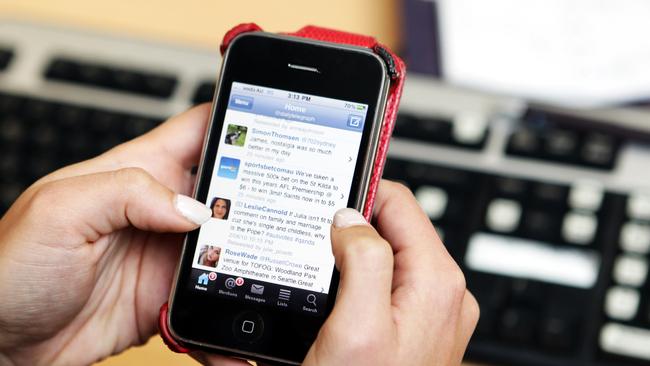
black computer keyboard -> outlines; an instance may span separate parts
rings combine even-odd
[[[650,248],[650,196],[632,196],[609,192],[587,182],[569,186],[411,161],[389,157],[383,177],[403,182],[413,190],[419,202],[440,233],[449,251],[463,269],[470,289],[480,303],[481,317],[467,356],[477,360],[516,365],[629,365],[646,364],[650,347],[650,283],[647,279]],[[612,169],[617,148],[611,148],[613,155],[601,160],[605,165],[593,166],[593,159],[583,165],[599,169]],[[551,145],[546,131],[538,131],[534,137]],[[577,163],[573,156],[562,163]],[[617,137],[608,137],[608,141],[621,142]],[[548,152],[542,152],[535,159],[547,156]],[[413,125],[412,116],[406,124]]]
[[[61,167],[93,157],[120,143],[127,141],[148,131],[160,123],[161,119],[148,116],[120,113],[111,110],[92,108],[77,105],[34,98],[24,95],[0,93],[0,214],[4,213],[21,192],[39,178]]]
[[[411,75],[407,84],[384,177],[404,182],[413,192],[467,277],[468,286],[480,302],[481,318],[468,350],[468,359],[499,365],[582,366],[644,365],[650,362],[650,283],[647,278],[650,247],[650,150],[647,134],[630,131],[631,121],[594,119],[578,111],[563,111],[527,105],[520,113],[500,113],[502,105],[494,97],[448,87],[432,80]],[[18,195],[38,178],[57,168],[92,157],[147,131],[171,115],[212,98],[217,63],[215,50],[201,51],[13,23],[0,28],[0,215],[5,212]]]

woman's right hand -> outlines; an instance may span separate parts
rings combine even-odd
[[[410,191],[403,185],[383,180],[379,187],[375,208],[376,230],[355,210],[343,209],[335,215],[331,232],[333,251],[340,274],[339,292],[333,311],[324,324],[304,361],[304,365],[315,366],[350,365],[459,365],[479,317],[479,309],[475,298],[467,291],[463,274],[448,253],[428,218],[421,209]],[[219,365],[221,360],[215,356],[201,354],[194,356],[206,364]]]
[[[305,360],[304,365],[460,365],[469,340],[475,328],[479,315],[478,303],[467,290],[462,272],[448,253],[433,227],[409,190],[401,184],[383,181],[380,185],[375,208],[376,231],[357,211],[350,209],[341,210],[335,215],[331,232],[333,249],[337,266],[341,273],[339,291],[333,312],[325,323]]]

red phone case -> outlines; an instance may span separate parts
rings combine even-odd
[[[376,154],[363,214],[369,222],[371,218],[376,194],[386,159],[390,139],[396,118],[405,78],[406,69],[403,61],[387,48],[379,43],[372,37],[312,26],[305,26],[296,32],[285,34],[323,41],[357,46],[369,48],[384,60],[390,77],[390,85]],[[171,350],[178,353],[186,353],[190,350],[172,337],[167,325],[168,317],[168,304],[166,303],[161,306],[159,317],[159,326],[161,337]],[[263,31],[256,23],[245,23],[236,26],[226,33],[220,48],[223,55],[233,39],[241,33]]]

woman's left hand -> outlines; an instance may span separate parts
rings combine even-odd
[[[194,229],[212,215],[206,206],[184,196],[191,192],[194,180],[190,170],[198,162],[209,111],[208,105],[203,105],[173,118],[148,134],[119,146],[96,158],[61,169],[41,179],[23,193],[0,221],[0,360],[0,364],[53,365],[57,364],[76,365],[89,364],[144,342],[155,333],[159,307],[167,300],[183,236],[168,233],[181,233]],[[223,357],[220,364],[245,365],[243,362]]]

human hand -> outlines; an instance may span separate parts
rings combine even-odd
[[[176,195],[190,193],[195,182],[190,169],[198,162],[210,107],[203,105],[178,116],[145,135],[119,146],[96,158],[61,169],[41,179],[23,193],[0,221],[0,364],[65,365],[89,364],[132,346],[143,343],[155,332],[159,308],[168,298],[174,270],[178,260],[182,236],[164,233],[181,233],[194,229],[212,214],[207,207],[189,198]],[[239,361],[224,358],[222,364],[242,365]]]
[[[467,291],[463,274],[446,250],[430,222],[408,189],[397,183],[382,181],[379,187],[375,209],[376,231],[356,210],[346,209],[338,212],[334,219],[331,231],[333,251],[340,274],[339,292],[333,311],[322,327],[303,364],[311,366],[348,365],[460,365],[468,342],[478,321],[479,309],[475,298]],[[219,359],[209,357],[201,359],[206,363],[219,366]]]
[[[475,328],[479,313],[477,302],[467,290],[463,274],[448,253],[430,222],[408,189],[397,183],[383,181],[380,185],[375,208],[376,231],[354,210],[339,211],[334,219],[332,230],[333,250],[341,276],[337,301],[332,313],[322,328],[304,363],[304,365],[460,365],[468,342]]]

